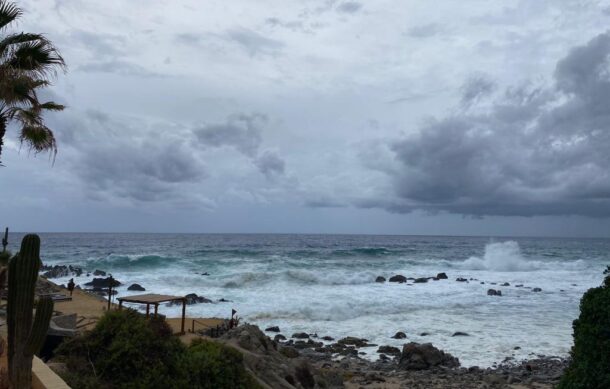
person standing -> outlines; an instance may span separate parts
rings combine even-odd
[[[69,289],[70,295],[71,296],[72,296],[74,288],[75,288],[75,284],[73,278],[71,278],[68,283],[67,286],[68,291]]]

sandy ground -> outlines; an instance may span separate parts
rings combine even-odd
[[[93,294],[88,293],[78,289],[74,289],[71,301],[56,301],[54,308],[57,314],[77,314],[77,330],[89,330],[93,328],[99,319],[106,311],[108,307],[108,303],[106,299]],[[188,317],[188,306],[187,308],[187,316],[185,322],[185,334],[181,336],[181,340],[188,344],[193,339],[200,336],[189,332],[193,327],[193,320],[195,320],[195,331],[199,330],[214,327],[221,324],[224,320],[217,318],[210,318]],[[167,318],[168,323],[174,329],[174,333],[179,334],[181,327],[181,318]],[[68,290],[60,287],[52,282],[41,277],[39,282],[48,284],[55,289],[59,291],[58,294],[70,295]],[[113,303],[110,309],[118,309],[118,305]],[[1,332],[6,332],[6,326],[0,326]],[[163,314],[161,306],[158,313]]]

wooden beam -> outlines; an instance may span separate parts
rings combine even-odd
[[[185,334],[185,321],[186,305],[186,301],[184,298],[182,301],[182,311],[181,330],[181,334]]]

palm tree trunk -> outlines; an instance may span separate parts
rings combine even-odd
[[[2,153],[3,141],[6,131],[7,123],[7,118],[2,116],[0,116],[0,167],[1,165],[1,157]]]

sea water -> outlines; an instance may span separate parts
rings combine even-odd
[[[338,339],[345,336],[364,337],[374,344],[399,346],[407,341],[428,342],[458,357],[464,366],[489,366],[506,358],[524,359],[544,355],[566,356],[572,344],[572,321],[577,318],[580,298],[588,288],[601,285],[604,267],[610,263],[610,239],[572,239],[327,235],[152,234],[42,234],[42,260],[48,265],[72,264],[90,271],[101,269],[112,273],[124,285],[118,288],[119,296],[143,293],[126,291],[130,284],[137,283],[146,288],[146,292],[177,295],[195,293],[216,301],[222,298],[231,301],[188,306],[186,314],[191,317],[230,317],[232,308],[245,321],[264,327],[277,325],[288,338],[294,332],[317,333],[320,337],[328,335]],[[430,277],[444,271],[450,279],[415,284],[375,283],[376,276]],[[160,313],[179,317],[181,308],[161,306]],[[408,339],[399,341],[390,337],[398,331],[406,332]],[[377,359],[376,348],[364,348],[367,358]],[[502,297],[486,295],[489,288],[502,290]],[[11,249],[16,250],[20,234],[12,234]],[[83,274],[74,281],[81,285],[91,278]],[[460,330],[470,336],[451,336]],[[456,282],[457,277],[467,278],[469,282]],[[56,283],[66,283],[69,278],[56,279]]]

